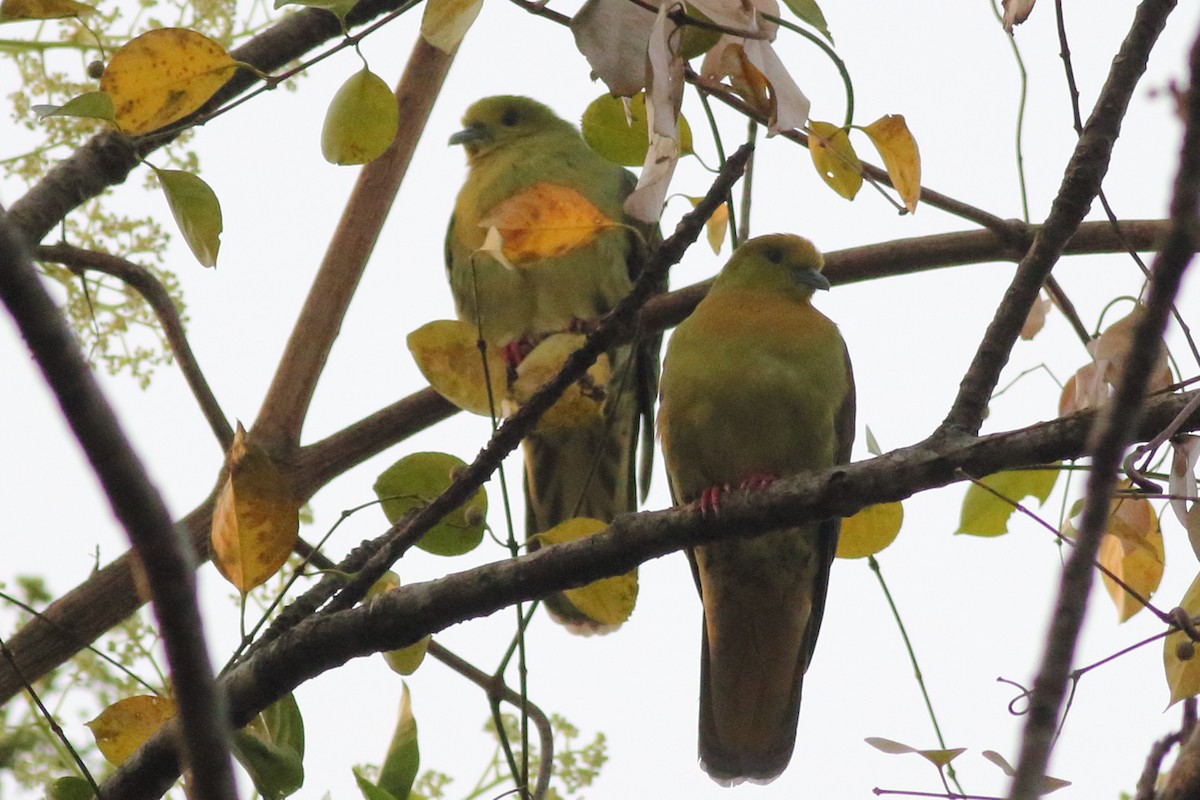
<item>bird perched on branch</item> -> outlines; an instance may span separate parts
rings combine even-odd
[[[854,432],[855,392],[846,346],[836,326],[810,304],[815,290],[830,288],[821,272],[823,257],[809,241],[792,235],[769,235],[750,240],[733,254],[704,299],[670,338],[663,366],[658,427],[675,502],[698,503],[702,514],[718,511],[722,494],[737,489],[754,490],[786,476],[848,462]],[[812,657],[822,617],[830,568],[835,553],[840,520],[825,520],[772,531],[753,538],[736,538],[694,548],[689,555],[704,608],[699,724],[699,755],[703,768],[719,783],[770,782],[786,768],[794,748],[803,677]]]
[[[575,127],[538,102],[518,96],[495,96],[476,101],[464,114],[464,128],[449,139],[466,149],[469,170],[458,196],[446,239],[446,266],[459,317],[479,327],[485,340],[501,349],[513,369],[545,334],[579,329],[581,322],[606,314],[628,293],[658,235],[657,227],[626,216],[622,203],[637,185],[634,175],[590,150]],[[585,424],[552,430],[536,429],[524,442],[527,537],[574,517],[589,517],[608,522],[618,513],[636,510],[638,499],[637,454],[640,423],[644,425],[642,494],[648,480],[660,337],[645,337],[638,345],[624,345],[608,353],[611,378],[602,388],[602,412]],[[546,599],[552,614],[576,633],[602,632],[606,628],[585,615],[562,594]],[[493,228],[504,238],[500,250],[484,244]]]

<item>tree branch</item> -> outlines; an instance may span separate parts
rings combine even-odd
[[[1033,687],[1022,743],[1022,749],[1011,792],[1013,800],[1037,800],[1048,761],[1093,575],[1092,565],[1108,523],[1110,501],[1125,448],[1133,440],[1136,421],[1156,359],[1148,357],[1126,359],[1113,398],[1098,417],[1084,508],[1075,547],[1066,563],[1041,665]],[[1187,119],[1171,208],[1172,227],[1166,243],[1154,261],[1144,314],[1135,328],[1130,353],[1154,354],[1162,347],[1162,335],[1183,274],[1200,242],[1200,81],[1200,36],[1196,37],[1190,56],[1191,87],[1186,104]],[[1149,0],[1139,10],[1139,16],[1151,4]]]
[[[191,548],[175,527],[164,502],[126,438],[111,407],[104,398],[75,337],[37,275],[20,235],[5,215],[0,215],[0,298],[9,309],[100,482],[116,516],[128,534],[149,587],[169,663],[183,734],[181,742],[187,764],[194,770],[194,788],[197,797],[216,800],[236,798],[228,740],[228,726],[224,698],[215,685],[196,597],[195,566]]]
[[[376,597],[365,605],[336,613],[310,616],[266,645],[222,679],[231,697],[235,724],[241,724],[297,686],[353,658],[408,645],[459,622],[488,615],[509,606],[631,570],[644,561],[699,544],[836,515],[848,515],[873,503],[904,499],[914,493],[956,482],[965,474],[979,476],[1015,466],[1046,463],[1082,457],[1097,413],[1089,411],[1027,428],[973,439],[963,445],[932,448],[924,443],[856,464],[784,479],[750,497],[738,492],[724,498],[720,516],[698,515],[692,507],[621,515],[602,533],[577,542],[543,548],[535,553],[452,574],[432,582],[408,585]],[[167,732],[154,738],[110,777],[103,787],[108,794],[130,800],[153,797],[177,775]],[[1144,439],[1172,420],[1197,392],[1157,397],[1150,401],[1135,431]],[[1188,429],[1200,428],[1199,411],[1188,420]]]

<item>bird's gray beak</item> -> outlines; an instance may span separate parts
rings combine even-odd
[[[819,271],[809,268],[797,269],[791,271],[791,276],[794,281],[799,284],[809,286],[819,290],[829,290],[831,285],[826,277]]]
[[[448,145],[459,145],[477,142],[487,138],[486,130],[482,127],[476,126],[471,126],[452,134],[448,141]]]

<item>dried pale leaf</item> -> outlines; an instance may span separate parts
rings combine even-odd
[[[749,59],[743,45],[744,39],[726,33],[707,54],[702,64],[701,70],[704,77],[717,81],[727,78],[732,89],[750,105],[761,113],[770,115],[772,109],[768,80],[763,74]]]
[[[435,390],[452,403],[465,410],[486,416],[499,411],[501,403],[507,391],[507,367],[498,351],[488,343],[482,356],[478,345],[479,333],[475,326],[460,320],[438,320],[426,324],[408,335],[407,345],[419,369]],[[485,381],[485,359],[487,368]]]
[[[384,660],[392,671],[404,677],[413,674],[423,661],[432,637],[428,634],[418,642],[403,648],[382,652]],[[389,570],[375,582],[365,595],[369,598],[400,588],[400,578],[396,572]]]
[[[852,200],[860,189],[863,181],[860,162],[850,142],[845,130],[830,123],[815,121],[809,121],[809,150],[814,166],[824,181],[842,197]]]
[[[1015,769],[997,752],[985,749],[980,755],[1000,768],[1007,776],[1011,777],[1015,775]],[[1045,776],[1038,795],[1048,794],[1061,788],[1071,785],[1071,781]]]
[[[1089,344],[1089,348],[1098,367],[1103,373],[1103,380],[1114,387],[1130,353],[1136,327],[1144,315],[1145,307],[1139,302],[1129,314],[1115,322],[1095,340]],[[1153,385],[1147,388],[1152,391],[1171,384],[1166,351],[1159,339],[1157,350],[1154,356],[1155,362],[1151,373],[1154,377]],[[1145,358],[1145,354],[1138,353],[1137,358]]]
[[[766,13],[779,17],[779,5],[773,0],[766,2],[759,0],[744,2],[740,0],[695,0],[688,4],[694,7],[710,20],[726,28],[759,32],[765,34],[773,40],[778,26],[763,19],[760,13]],[[733,37],[740,41],[744,37]]]
[[[591,423],[600,416],[605,398],[605,388],[611,375],[607,356],[602,354],[579,381],[571,385],[538,422],[538,430],[544,432],[560,429],[570,429]],[[528,401],[538,390],[561,370],[568,357],[582,346],[586,338],[579,334],[560,333],[548,337],[541,342],[525,357],[517,368],[517,376],[510,388],[510,398],[518,406]]]
[[[920,749],[888,739],[879,737],[868,737],[865,741],[872,746],[881,751],[890,754],[906,754],[910,753],[917,754],[933,763],[939,767],[943,767],[967,749],[965,748],[941,749]]]
[[[52,19],[72,17],[80,17],[95,13],[96,8],[92,6],[72,0],[3,0],[0,4],[0,21],[6,21],[28,19]]]
[[[322,154],[328,162],[339,165],[365,164],[377,158],[385,152],[395,138],[399,123],[399,106],[395,96],[385,81],[364,67],[341,86],[327,109],[322,130],[321,142]]]
[[[605,94],[594,100],[584,112],[581,122],[581,132],[588,145],[606,159],[625,166],[639,166],[644,162],[649,145],[645,97],[643,93],[639,93],[627,100]],[[678,122],[681,155],[693,152],[691,131],[686,119],[680,116]]]
[[[635,605],[638,592],[637,572],[635,570],[624,574],[602,579],[578,588],[565,590],[564,594],[579,611],[595,622],[604,625],[620,625],[629,618]],[[587,518],[574,518],[565,521],[537,535],[541,544],[547,546],[578,540],[599,533],[607,528],[607,524],[599,520]]]
[[[408,455],[396,462],[379,475],[374,485],[374,491],[389,522],[396,525],[409,511],[426,506],[443,493],[466,465],[461,459],[449,454],[437,452],[421,452]],[[417,543],[417,547],[435,555],[456,556],[473,550],[482,541],[487,517],[487,495],[481,486],[471,498],[445,516],[425,533]]]
[[[481,219],[479,225],[485,229],[496,228],[502,239],[501,252],[510,264],[519,267],[527,263],[562,255],[589,244],[600,232],[617,224],[610,220],[588,199],[571,187],[544,181],[540,181],[495,206]]]
[[[893,542],[900,531],[903,521],[903,508],[901,502],[890,502],[866,507],[850,517],[842,520],[836,553],[837,558],[865,558],[881,551]]]
[[[162,128],[187,116],[197,110],[232,77],[237,64],[219,43],[197,32],[179,28],[163,28],[150,31],[127,42],[110,59],[100,79],[99,88],[111,97],[116,124],[127,134],[138,135]]]
[[[653,134],[674,140],[678,148],[679,143],[678,120],[682,104],[684,82],[684,62],[673,44],[678,41],[678,24],[668,18],[669,3],[662,3],[650,35],[647,54],[648,84],[646,92],[647,122],[649,131]]]
[[[886,115],[863,128],[881,156],[891,181],[909,213],[915,212],[920,195],[921,183],[921,166],[918,146],[902,115]]]
[[[677,143],[669,138],[652,134],[650,145],[637,186],[625,201],[623,206],[626,213],[638,220],[651,223],[656,222],[660,216],[679,156]]]
[[[94,719],[86,723],[92,734],[99,749],[106,759],[115,766],[120,765],[160,728],[165,721],[175,716],[176,708],[172,700],[165,697],[146,695],[126,698],[110,706]]]
[[[162,170],[155,168],[155,172],[166,197],[171,212],[185,240],[198,262],[205,267],[215,267],[220,245],[220,237],[223,230],[223,217],[219,201],[215,193],[208,184],[196,175],[181,170]]]
[[[1109,389],[1103,378],[1104,372],[1094,361],[1080,368],[1066,383],[1060,396],[1059,407],[1059,416],[1065,416],[1080,410],[1102,406],[1109,398]]]
[[[603,81],[614,96],[631,97],[646,87],[646,58],[650,32],[656,17],[655,13],[625,0],[588,0],[570,22],[577,46],[589,63],[593,76]]]
[[[424,39],[431,45],[447,54],[453,53],[477,17],[482,6],[482,0],[427,0],[421,23],[421,32]]]
[[[1163,653],[1165,675],[1170,692],[1170,705],[1200,693],[1200,658],[1194,657],[1182,661],[1179,656],[1179,649],[1188,639],[1187,635],[1179,630],[1165,637]],[[1200,616],[1200,575],[1197,575],[1185,593],[1179,605],[1192,619]]]
[[[82,94],[73,98],[60,106],[46,105],[35,105],[30,108],[41,117],[59,116],[102,119],[109,121],[114,121],[114,110],[111,98],[104,91],[95,91]]]
[[[1019,25],[1027,19],[1033,8],[1036,0],[1002,0],[1003,16],[1002,23],[1006,32],[1012,35],[1014,26]]]
[[[1039,295],[1033,304],[1019,334],[1022,340],[1031,340],[1041,331],[1044,326],[1047,314],[1053,308],[1053,302],[1047,297]]]
[[[239,422],[233,445],[227,455],[229,473],[218,496],[212,517],[211,538],[213,561],[222,575],[244,594],[273,576],[288,559],[298,535],[298,502],[295,498],[285,475],[262,447],[253,442]]]
[[[1019,502],[1029,495],[1037,498],[1040,507],[1047,500],[1058,478],[1059,470],[1014,470],[998,472],[980,479],[981,486],[975,483],[968,485],[962,508],[959,527],[955,533],[989,537],[1006,534],[1008,521],[1016,509],[1012,503]],[[993,490],[998,496],[983,486]]]
[[[769,42],[763,39],[745,40],[744,48],[748,59],[767,80],[771,88],[771,107],[768,123],[768,137],[784,131],[802,129],[809,121],[810,102],[796,84]]]
[[[1200,459],[1200,436],[1186,435],[1172,440],[1172,462],[1168,482],[1168,489],[1172,497],[1170,505],[1174,513],[1187,532],[1194,551],[1200,560],[1200,502],[1197,498],[1198,487],[1195,467]]]

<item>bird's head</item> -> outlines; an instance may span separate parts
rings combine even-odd
[[[820,273],[824,263],[823,256],[808,239],[789,234],[771,234],[751,239],[737,249],[718,277],[716,286],[733,286],[797,294],[805,298],[811,297],[816,289],[828,290],[831,283]]]
[[[553,131],[565,130],[574,133],[574,127],[557,116],[546,106],[529,98],[517,96],[495,96],[482,99],[470,106],[463,117],[464,129],[450,136],[449,143],[463,145],[471,159],[530,137]]]

